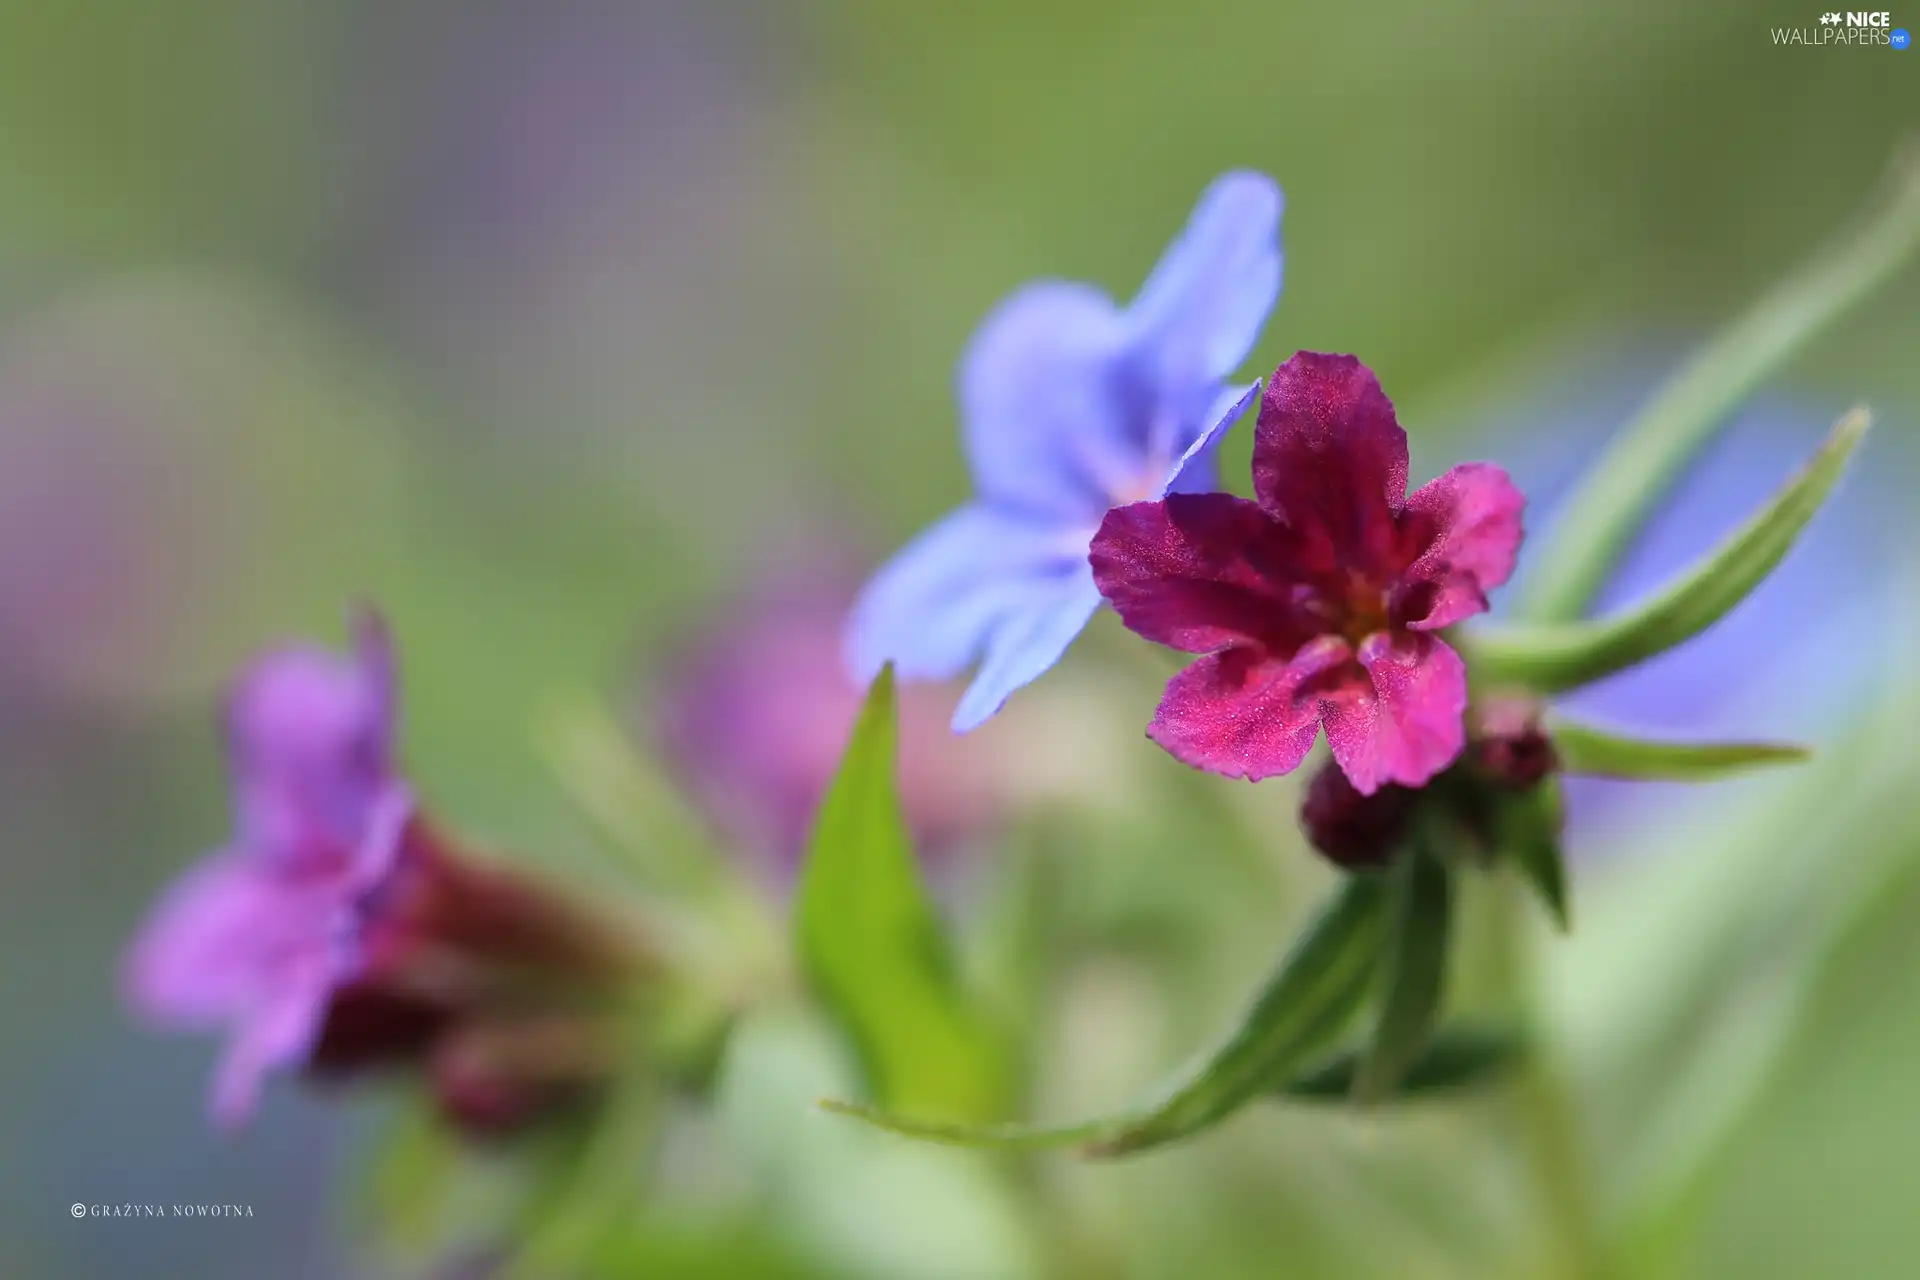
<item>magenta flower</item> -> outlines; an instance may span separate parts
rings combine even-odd
[[[210,1106],[217,1121],[229,1125],[245,1120],[254,1108],[266,1071],[306,1060],[319,1034],[333,993],[362,970],[370,902],[394,870],[413,808],[409,790],[394,772],[394,685],[392,648],[380,622],[368,615],[358,625],[352,659],[309,648],[286,648],[260,659],[237,683],[228,700],[225,731],[236,799],[232,841],[180,878],[159,902],[128,952],[124,976],[126,1001],[157,1025],[178,1029],[225,1028],[229,1038],[215,1075]]]
[[[1254,502],[1225,494],[1178,494],[1109,511],[1090,549],[1096,583],[1130,629],[1157,642],[1205,656],[1172,679],[1147,733],[1175,757],[1197,768],[1251,781],[1288,772],[1300,765],[1323,724],[1334,758],[1358,791],[1369,795],[1387,783],[1421,786],[1463,750],[1467,684],[1463,661],[1437,632],[1488,608],[1486,593],[1510,576],[1521,535],[1522,497],[1501,468],[1488,464],[1460,465],[1409,495],[1407,438],[1374,374],[1354,357],[1300,352],[1277,370],[1263,394],[1253,453]]]

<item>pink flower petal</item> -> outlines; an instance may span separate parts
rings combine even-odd
[[[337,859],[360,844],[369,808],[392,773],[394,748],[393,661],[384,633],[368,614],[358,624],[357,654],[349,658],[310,645],[283,648],[259,657],[237,681],[227,701],[226,720],[230,766],[234,777],[240,837],[273,858],[289,862],[326,863]]]
[[[245,854],[222,853],[194,867],[173,884],[158,903],[127,953],[122,985],[127,1003],[144,1017],[160,1024],[192,1028],[216,1026],[239,1013],[259,985],[254,961],[261,937],[273,932],[290,899],[273,867]]]
[[[189,871],[163,897],[128,952],[123,979],[124,999],[139,1015],[157,1025],[181,1029],[228,1028],[230,1038],[216,1073],[212,1109],[221,1124],[236,1124],[250,1114],[263,1072],[303,1059],[333,985],[343,978],[352,958],[343,931],[353,887],[343,879],[292,875],[287,868],[248,851],[219,854]]]
[[[1419,787],[1448,766],[1465,747],[1466,667],[1456,652],[1430,633],[1406,633],[1396,637],[1377,632],[1360,645],[1358,659],[1370,678],[1371,688],[1349,686],[1322,701],[1322,716],[1334,758],[1360,793],[1371,794],[1390,781]]]
[[[1236,648],[1202,658],[1170,681],[1147,735],[1183,763],[1218,774],[1255,781],[1292,771],[1305,758],[1318,732],[1319,700],[1329,678],[1348,668],[1353,679],[1362,678],[1345,643],[1329,636],[1312,642],[1287,662],[1266,659],[1255,649]]]
[[[1354,357],[1302,352],[1281,365],[1267,384],[1258,418],[1253,455],[1253,484],[1260,505],[1288,522],[1304,542],[1310,557],[1301,564],[1319,575],[1340,570],[1397,571],[1395,517],[1405,497],[1408,469],[1407,439],[1374,373]]]
[[[1459,464],[1410,495],[1402,519],[1404,533],[1423,549],[1404,574],[1405,582],[1429,586],[1424,612],[1403,621],[1414,630],[1436,630],[1486,610],[1486,593],[1505,582],[1512,572],[1523,532],[1521,518],[1526,500],[1501,467],[1486,463]]]
[[[1174,494],[1159,502],[1141,502],[1109,511],[1089,550],[1095,581],[1130,629],[1149,639],[1189,652],[1207,653],[1250,642],[1281,656],[1291,653],[1326,628],[1325,620],[1303,610],[1286,569],[1295,551],[1293,534],[1254,503],[1228,494]]]
[[[274,1068],[306,1059],[318,1034],[330,986],[322,977],[309,984],[299,985],[278,992],[239,1026],[223,1050],[215,1072],[209,1109],[217,1125],[231,1130],[247,1121],[257,1107],[264,1076]]]

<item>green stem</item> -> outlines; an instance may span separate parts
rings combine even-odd
[[[1520,616],[1535,622],[1570,622],[1582,617],[1651,512],[1683,469],[1712,438],[1729,414],[1788,359],[1894,275],[1920,246],[1920,142],[1910,142],[1897,154],[1883,192],[1859,222],[1766,294],[1744,315],[1698,351],[1659,389],[1587,475],[1546,537],[1546,546],[1523,588]]]
[[[1552,1247],[1550,1275],[1569,1280],[1604,1280],[1609,1275],[1606,1242],[1599,1220],[1574,1089],[1553,1049],[1542,1044],[1543,1036],[1528,1035],[1531,1051],[1516,1075],[1513,1096],[1528,1181],[1536,1199]],[[1492,924],[1498,950],[1497,980],[1502,998],[1516,1022],[1528,1026],[1537,1020],[1526,1006],[1529,998],[1524,975],[1529,949],[1524,922],[1532,900],[1515,885],[1502,885]]]

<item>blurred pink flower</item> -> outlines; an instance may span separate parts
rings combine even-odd
[[[252,1114],[266,1072],[307,1058],[335,990],[361,971],[375,892],[393,875],[413,808],[410,792],[394,771],[393,658],[384,627],[368,615],[356,627],[356,652],[350,659],[305,647],[278,650],[259,661],[236,683],[226,715],[228,756],[235,789],[235,831],[229,844],[183,875],[161,899],[129,950],[123,983],[128,1004],[157,1025],[181,1029],[225,1028],[229,1037],[213,1083],[211,1110],[220,1124],[238,1124]]]
[[[838,764],[865,693],[847,676],[842,658],[842,628],[859,578],[817,563],[775,575],[722,611],[657,671],[649,729],[713,825],[743,853],[784,877],[797,865],[815,808]],[[958,689],[925,683],[900,689],[898,774],[903,805],[920,851],[936,859],[995,826],[1015,797],[1009,769],[995,759],[1002,739],[991,726],[963,740],[949,729]]]
[[[457,1121],[490,1131],[514,1127],[591,1088],[611,1069],[604,1026],[566,1006],[567,992],[628,981],[651,969],[644,948],[616,921],[536,877],[470,857],[419,813],[395,765],[395,661],[384,626],[363,614],[351,658],[301,646],[278,650],[257,661],[234,686],[225,717],[235,800],[235,834],[228,845],[184,874],[163,896],[127,952],[123,982],[127,1002],[138,1014],[168,1029],[224,1029],[229,1037],[212,1085],[211,1113],[225,1127],[249,1119],[269,1071],[291,1067],[339,1074],[392,1063],[425,1068],[442,1109]],[[526,998],[528,976],[538,974],[532,989],[562,993],[552,1009]]]

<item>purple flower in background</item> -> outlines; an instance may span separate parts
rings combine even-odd
[[[660,671],[659,693],[648,709],[649,731],[714,826],[744,852],[784,878],[796,866],[817,804],[833,774],[865,696],[849,677],[841,658],[841,633],[854,576],[817,562],[777,573],[714,619]],[[988,742],[956,739],[948,730],[956,697],[948,686],[919,685],[900,691],[899,780],[903,805],[920,849],[936,857],[992,825],[1009,801],[1013,783]]]
[[[305,1060],[319,1034],[333,992],[360,972],[370,896],[392,873],[412,811],[410,792],[394,771],[394,658],[385,628],[370,614],[359,619],[351,658],[301,646],[279,650],[258,660],[238,681],[228,700],[225,732],[235,800],[233,839],[174,883],[151,914],[127,955],[123,986],[130,1006],[157,1025],[180,1029],[226,1028],[229,1038],[214,1079],[211,1106],[217,1121],[230,1126],[251,1115],[266,1071]]]
[[[1048,281],[1027,286],[1003,302],[977,332],[960,366],[958,395],[977,498],[922,534],[880,571],[856,603],[846,639],[848,662],[862,684],[891,659],[905,680],[944,680],[980,663],[952,718],[955,731],[971,731],[1058,660],[1101,603],[1087,559],[1088,544],[1108,508],[1173,492],[1206,492],[1215,487],[1213,447],[1259,389],[1225,382],[1248,355],[1281,288],[1280,191],[1265,175],[1235,171],[1216,180],[1130,305],[1122,309],[1090,285]]]

